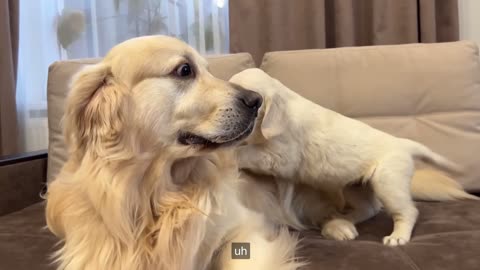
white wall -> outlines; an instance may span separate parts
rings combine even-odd
[[[471,40],[476,42],[480,47],[480,0],[459,0],[459,12],[460,34],[460,39],[465,40]]]

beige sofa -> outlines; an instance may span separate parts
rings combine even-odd
[[[358,119],[392,134],[417,140],[464,166],[466,174],[458,179],[471,192],[480,192],[480,82],[480,62],[476,45],[468,42],[451,43],[420,45],[422,44],[276,52],[267,53],[264,57],[261,68],[304,96],[324,106]],[[405,246],[396,248],[386,247],[381,244],[381,238],[391,230],[391,220],[382,214],[358,226],[360,236],[356,241],[338,242],[322,239],[317,231],[305,232],[301,235],[308,240],[298,254],[309,259],[311,263],[308,269],[480,269],[480,221],[479,202],[466,201],[446,203],[419,203],[420,217],[414,232],[412,242]],[[0,269],[55,269],[48,265],[47,255],[52,249],[55,238],[43,229],[43,203],[37,203],[19,211],[0,217]],[[49,144],[48,159],[48,181],[52,181],[67,157],[61,133],[60,121],[70,79],[79,69],[98,60],[91,59],[78,61],[57,62],[50,67],[48,85]],[[255,65],[250,54],[236,54],[208,58],[212,74],[225,80],[237,72]]]

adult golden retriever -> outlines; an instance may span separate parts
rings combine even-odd
[[[419,212],[413,202],[411,194],[430,199],[435,197],[439,200],[456,199],[479,199],[463,191],[459,184],[447,177],[426,172],[434,177],[425,177],[425,172],[418,174],[412,187],[410,183],[415,171],[414,159],[420,159],[448,171],[460,171],[457,165],[418,142],[393,136],[371,127],[359,121],[344,116],[320,106],[302,97],[278,81],[259,69],[248,69],[233,76],[229,81],[259,92],[265,101],[260,112],[260,118],[253,134],[248,140],[249,144],[238,148],[237,153],[240,168],[271,175],[294,183],[298,183],[323,189],[330,195],[342,197],[345,187],[351,192],[347,199],[358,198],[352,204],[356,209],[339,219],[334,219],[325,224],[323,234],[339,240],[356,238],[357,234],[354,224],[369,218],[377,213],[380,208],[377,198],[394,220],[394,228],[392,233],[383,239],[383,243],[390,246],[403,245],[409,241]],[[323,205],[318,212],[310,198],[316,197],[309,190],[297,191],[291,185],[291,200],[296,213],[307,211],[307,218],[311,220],[317,215],[323,218],[325,214]],[[363,182],[365,190],[355,191],[350,184]]]
[[[208,72],[207,63],[197,52],[179,40],[162,36],[150,36],[129,40],[114,47],[102,61],[81,71],[75,79],[67,100],[64,124],[64,136],[70,152],[67,162],[57,177],[48,187],[46,217],[49,229],[62,240],[62,246],[55,255],[59,269],[74,270],[122,269],[127,270],[170,270],[235,269],[288,270],[297,269],[301,264],[294,256],[297,240],[284,226],[278,226],[261,213],[250,210],[242,203],[249,199],[239,192],[251,183],[240,179],[231,148],[251,133],[262,98],[258,94],[215,78]],[[232,242],[250,242],[250,260],[231,260]]]

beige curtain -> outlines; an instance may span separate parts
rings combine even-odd
[[[229,0],[230,24],[230,46],[231,52],[251,52],[258,65],[264,53],[270,51],[369,45],[426,42],[438,42],[458,40],[458,11],[457,0]]]
[[[12,154],[18,152],[18,132],[17,123],[16,104],[15,97],[17,65],[19,17],[18,0],[1,0],[0,3],[0,155]]]

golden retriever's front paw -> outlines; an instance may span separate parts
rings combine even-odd
[[[389,246],[395,246],[404,245],[409,242],[409,239],[405,238],[406,237],[399,236],[392,234],[392,235],[384,237],[383,240],[383,244]]]
[[[347,220],[343,219],[332,219],[325,224],[322,229],[322,234],[325,238],[330,239],[342,241],[347,240],[351,240],[355,239],[358,235],[358,233],[353,223]]]

